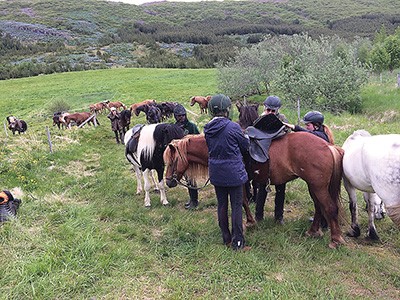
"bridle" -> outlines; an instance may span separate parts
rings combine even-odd
[[[192,181],[186,179],[185,176],[182,176],[180,180],[177,179],[178,175],[177,177],[176,171],[178,162],[178,157],[177,160],[176,158],[172,164],[172,171],[173,169],[172,176],[169,178],[165,178],[168,179],[173,180],[177,182],[177,184],[178,184],[192,190],[200,190],[204,188],[209,184],[210,178],[208,178],[204,185],[201,187],[194,186],[192,185]],[[179,156],[183,161],[187,161],[187,158],[184,158],[181,153],[179,149],[179,147],[175,147],[176,150]],[[181,182],[182,178],[185,178],[185,183]]]

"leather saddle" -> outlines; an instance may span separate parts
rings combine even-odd
[[[263,163],[267,162],[269,158],[268,154],[270,145],[273,140],[282,136],[286,134],[286,129],[284,124],[273,114],[269,114],[260,117],[255,121],[253,125],[246,128],[245,132],[249,137],[250,141],[249,152],[251,158],[258,162]]]
[[[134,153],[136,152],[139,140],[140,133],[142,129],[145,125],[143,124],[136,124],[132,129],[132,135],[129,141],[129,147],[128,145],[129,151],[129,152]]]

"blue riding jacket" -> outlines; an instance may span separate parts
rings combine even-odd
[[[213,185],[225,187],[238,186],[244,184],[248,179],[247,173],[243,161],[243,154],[249,149],[249,140],[245,137],[239,124],[235,123],[224,117],[217,117],[212,119],[209,123],[204,126],[204,131],[209,153],[209,171],[210,181]]]

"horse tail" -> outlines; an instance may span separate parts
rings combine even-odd
[[[334,145],[329,145],[328,147],[332,154],[333,160],[333,168],[331,177],[329,185],[329,193],[331,197],[335,202],[338,206],[338,217],[341,224],[346,223],[345,215],[342,203],[340,200],[341,183],[343,175],[343,167],[342,163],[343,161],[344,151],[341,147]]]

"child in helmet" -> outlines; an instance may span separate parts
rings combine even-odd
[[[243,184],[247,182],[248,178],[243,159],[243,155],[248,149],[249,145],[249,141],[244,135],[242,130],[238,124],[231,121],[229,117],[231,102],[230,98],[223,94],[219,94],[211,97],[208,103],[208,108],[213,118],[210,122],[205,125],[204,130],[206,140],[209,151],[209,171],[210,181],[214,186],[218,202],[218,221],[222,234],[223,241],[225,245],[230,246],[235,250],[248,250],[251,248],[246,246],[243,232],[242,209]],[[232,232],[229,228],[228,207],[228,196],[230,199],[232,214]]]
[[[120,114],[116,109],[115,107],[111,107],[110,112],[107,116],[110,119],[111,123],[111,128],[115,135],[117,145],[118,144],[120,144],[120,138],[123,143],[122,134],[122,127],[120,123]]]
[[[286,183],[278,185],[275,185],[275,203],[274,216],[275,222],[279,224],[283,224],[283,219],[284,205],[285,195]],[[275,114],[281,122],[288,122],[287,118],[282,114],[279,113],[279,110],[282,105],[280,98],[272,95],[268,96],[264,102],[264,111],[261,115]],[[264,214],[264,208],[267,196],[266,184],[258,184],[258,190],[256,200],[255,217],[257,221],[263,220]]]
[[[173,111],[176,122],[176,124],[181,125],[185,132],[185,134],[198,134],[200,133],[197,126],[193,123],[188,120],[186,110],[181,104],[177,104],[174,109]],[[186,203],[185,204],[185,208],[188,209],[193,209],[197,207],[198,205],[198,190],[194,189],[188,189],[190,198],[188,202]],[[195,187],[197,183],[193,182],[190,182],[191,186]]]
[[[306,128],[303,128],[297,125],[290,124],[283,122],[286,126],[296,132],[300,131],[307,132],[311,133],[323,139],[329,143],[334,144],[333,134],[329,127],[323,124],[324,122],[324,116],[321,112],[317,111],[308,111],[301,122],[305,123]]]

